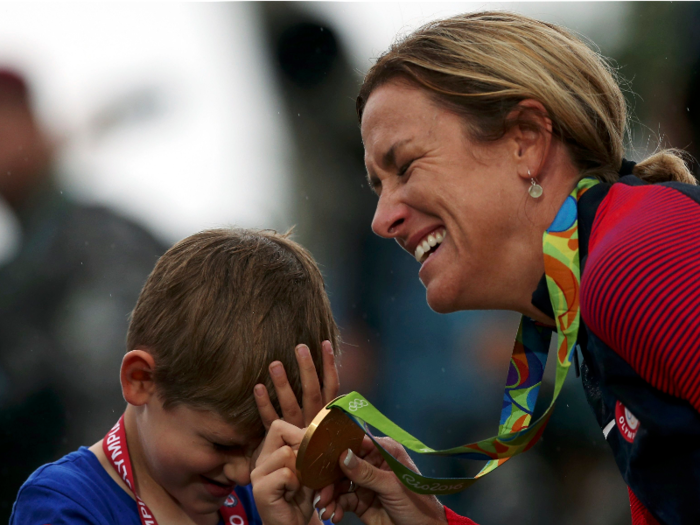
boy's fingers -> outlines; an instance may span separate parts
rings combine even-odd
[[[273,382],[282,413],[282,418],[286,421],[299,427],[305,426],[302,411],[298,403],[295,395],[288,380],[283,364],[279,361],[273,361],[269,367],[270,375]]]
[[[297,451],[305,433],[305,429],[299,428],[282,420],[278,419],[272,423],[263,443],[263,446],[255,465],[260,465],[276,450],[286,446],[290,447],[295,451]]]
[[[340,386],[337,368],[332,346],[330,341],[326,340],[322,344],[323,370],[323,380],[324,384],[323,391],[323,402],[324,406],[338,396]]]
[[[296,455],[290,446],[283,446],[275,450],[270,453],[263,458],[261,454],[256,467],[251,474],[251,481],[255,481],[270,474],[275,471],[285,467],[295,471]]]
[[[296,357],[300,372],[300,378],[302,385],[302,402],[304,422],[304,426],[308,426],[313,420],[316,414],[323,408],[324,404],[319,381],[316,369],[308,347],[303,344],[299,344],[295,349]]]
[[[256,501],[264,501],[268,500],[268,494],[275,499],[284,498],[287,502],[301,487],[294,471],[286,467],[279,469],[270,475],[257,477],[253,485],[253,496]]]
[[[279,417],[269,397],[269,394],[264,384],[259,384],[254,387],[254,398],[262,421],[266,431],[269,430],[271,423],[279,418]]]

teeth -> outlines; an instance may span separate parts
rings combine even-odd
[[[435,247],[437,245],[442,243],[445,238],[446,234],[446,230],[440,230],[436,232],[431,234],[417,246],[414,255],[417,261],[421,263],[423,262],[424,258],[431,248]]]

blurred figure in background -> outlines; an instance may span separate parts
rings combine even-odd
[[[111,425],[115,416],[123,411],[124,403],[117,383],[104,380],[118,369],[125,350],[125,337],[129,313],[147,276],[165,246],[139,226],[102,207],[81,205],[62,193],[54,181],[53,146],[40,127],[32,109],[30,91],[24,78],[16,72],[0,68],[0,194],[15,214],[21,227],[21,243],[13,258],[0,267],[0,522],[6,523],[19,486],[36,467],[84,444],[96,441]]]

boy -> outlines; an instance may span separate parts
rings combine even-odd
[[[286,421],[302,426],[308,424],[318,410],[337,394],[338,384],[332,347],[337,348],[338,334],[320,273],[308,252],[285,236],[272,231],[234,230],[207,230],[181,241],[162,256],[144,286],[131,318],[127,339],[128,350],[121,365],[121,387],[128,405],[124,414],[103,440],[88,448],[83,448],[37,470],[19,490],[10,525],[141,525],[216,524],[237,525],[260,523],[249,485],[250,473],[265,432],[280,409]],[[323,366],[325,383],[322,393],[316,370]],[[301,412],[298,402],[302,397],[305,410]],[[290,349],[296,345],[296,363]]]

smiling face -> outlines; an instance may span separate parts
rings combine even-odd
[[[445,313],[463,309],[508,308],[518,253],[522,251],[522,213],[526,204],[528,180],[517,173],[523,171],[518,142],[507,133],[501,140],[485,144],[473,142],[468,136],[463,118],[436,105],[423,90],[401,81],[390,81],[372,92],[363,111],[362,134],[365,149],[365,161],[371,185],[380,198],[371,227],[377,235],[394,239],[421,263],[419,276],[426,289],[428,305],[435,311]]]
[[[181,405],[165,410],[155,398],[139,423],[139,441],[142,465],[146,467],[148,478],[161,487],[189,516],[215,514],[236,485],[250,484],[251,458],[261,441],[261,437],[248,436],[212,412],[196,410]],[[138,485],[144,473],[136,473]]]

